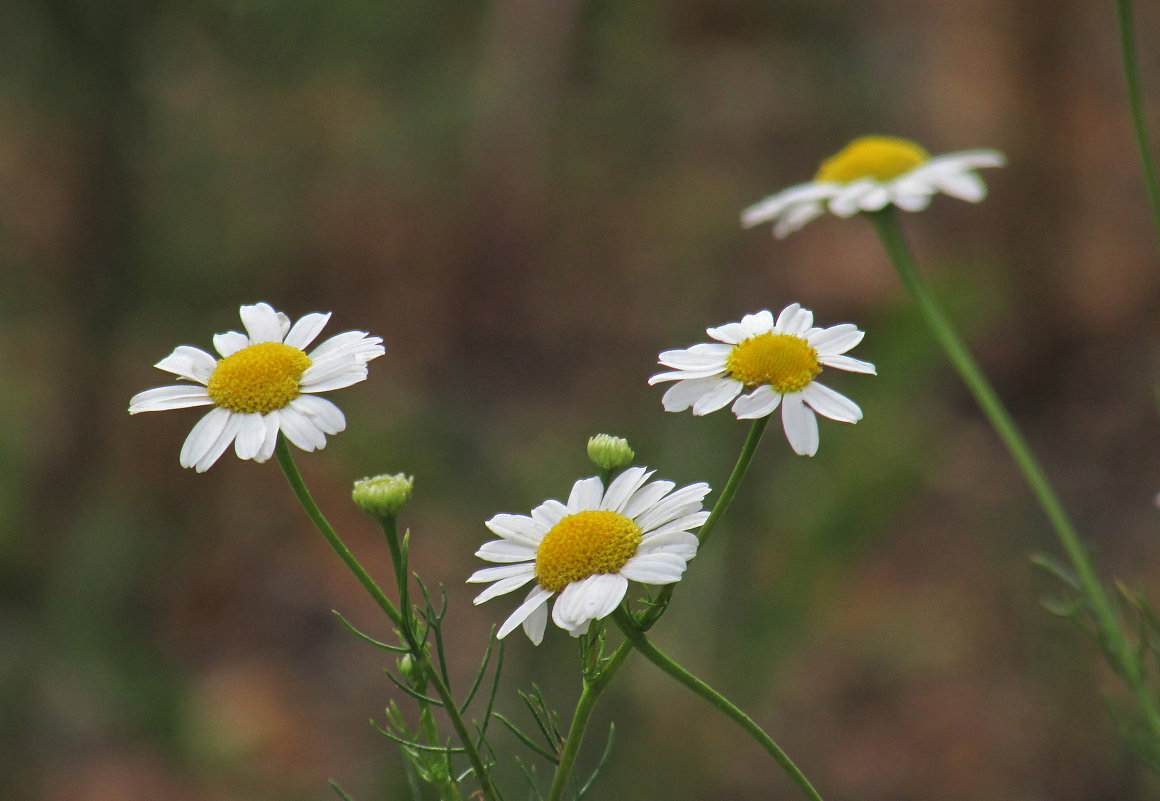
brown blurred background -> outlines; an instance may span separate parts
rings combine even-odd
[[[1027,556],[1059,549],[1020,477],[931,342],[864,222],[822,219],[784,242],[737,225],[742,207],[811,175],[819,159],[870,131],[916,138],[936,153],[981,146],[1004,150],[1011,166],[985,174],[992,196],[978,207],[945,198],[903,221],[921,262],[1045,463],[1106,573],[1160,594],[1160,429],[1154,395],[1160,372],[1160,265],[1128,122],[1112,3],[1089,0],[575,2],[406,3],[239,0],[9,0],[0,9],[0,260],[6,275],[0,344],[0,798],[59,801],[331,799],[330,776],[358,800],[408,798],[397,748],[369,725],[399,693],[380,672],[392,662],[343,630],[331,608],[381,638],[390,632],[297,507],[277,468],[224,458],[204,476],[179,468],[176,455],[199,410],[128,417],[130,395],[169,380],[150,366],[180,343],[210,348],[213,333],[238,328],[237,306],[265,299],[291,315],[334,310],[329,334],[359,327],[387,341],[368,382],[335,395],[350,424],[323,452],[298,459],[324,509],[371,570],[387,576],[383,543],[348,501],[350,480],[375,472],[414,472],[417,494],[405,514],[418,570],[449,588],[453,676],[463,692],[489,627],[515,607],[515,595],[474,609],[464,582],[491,514],[526,511],[591,472],[583,442],[601,430],[624,435],[665,478],[723,485],[747,428],[728,416],[664,415],[658,389],[646,386],[658,351],[703,340],[703,328],[799,300],[825,325],[854,320],[869,333],[855,355],[878,364],[879,378],[836,374],[829,382],[861,403],[866,418],[855,427],[825,422],[816,458],[796,458],[774,426],[714,544],[695,560],[655,638],[765,724],[830,801],[1146,799],[1159,789],[1120,742],[1102,696],[1117,693],[1093,646],[1039,605],[1059,588]],[[739,731],[636,658],[601,702],[581,769],[592,766],[614,717],[617,743],[593,798],[798,799],[797,789]],[[554,629],[539,650],[513,636],[498,708],[526,724],[515,691],[537,681],[566,717],[578,691],[573,642]],[[1137,31],[1153,130],[1160,130],[1160,4],[1139,2]],[[517,772],[501,774],[509,798],[527,797]],[[497,729],[497,748],[521,750]]]

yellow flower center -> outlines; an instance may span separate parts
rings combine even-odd
[[[301,376],[311,364],[310,358],[300,349],[277,342],[263,342],[248,346],[218,361],[207,385],[208,394],[218,406],[240,413],[267,413],[284,407],[299,395]]]
[[[642,537],[642,531],[632,520],[616,512],[605,510],[586,510],[566,516],[551,528],[540,543],[536,551],[535,572],[537,582],[545,589],[558,592],[571,583],[598,574],[618,572],[635,553]]]
[[[782,395],[804,389],[821,371],[817,351],[802,337],[790,334],[768,332],[744,340],[733,347],[726,359],[726,367],[730,376],[748,386],[769,384]]]
[[[836,154],[823,161],[815,177],[815,181],[849,183],[862,178],[872,178],[881,181],[890,181],[911,170],[929,160],[930,154],[918,144],[901,138],[881,136],[867,136],[856,139]]]

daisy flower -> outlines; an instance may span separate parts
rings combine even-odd
[[[782,238],[804,226],[827,210],[839,217],[846,218],[858,213],[878,211],[891,204],[907,211],[919,211],[926,208],[935,194],[942,193],[971,202],[980,202],[986,195],[986,186],[974,170],[982,168],[1003,166],[1005,157],[995,150],[969,150],[933,157],[918,144],[904,139],[881,136],[867,136],[855,140],[833,156],[823,161],[813,181],[790,187],[744,210],[741,221],[745,228],[773,221],[775,237]]]
[[[239,308],[246,334],[235,331],[214,335],[214,346],[222,358],[218,359],[197,347],[181,346],[154,366],[194,383],[153,388],[137,394],[130,401],[129,414],[202,406],[215,407],[194,426],[181,448],[180,465],[202,472],[214,464],[232,443],[238,458],[264,462],[272,456],[279,433],[303,450],[311,451],[325,447],[327,434],[336,434],[345,428],[345,416],[335,404],[313,394],[346,387],[367,378],[367,362],[385,353],[380,339],[355,330],[331,337],[307,354],[304,349],[318,336],[331,314],[308,313],[291,326],[290,319],[264,302]]]
[[[668,381],[677,382],[665,392],[662,401],[666,411],[679,412],[691,407],[694,415],[705,415],[732,403],[732,410],[739,419],[760,419],[772,413],[781,404],[783,428],[795,453],[814,456],[820,443],[815,412],[836,421],[855,423],[863,417],[860,408],[851,400],[815,380],[825,366],[858,373],[876,374],[874,364],[843,355],[861,341],[865,333],[849,322],[825,328],[813,327],[813,313],[795,303],[784,308],[775,321],[771,311],[764,310],[706,332],[718,342],[697,344],[687,349],[661,352],[658,362],[675,370],[651,376],[650,385]]]
[[[531,511],[531,516],[498,514],[485,525],[502,539],[485,542],[475,556],[503,565],[478,570],[466,580],[472,583],[493,582],[473,600],[477,605],[535,582],[525,599],[500,627],[498,637],[503,638],[521,624],[528,637],[537,646],[542,640],[548,616],[548,600],[557,595],[551,613],[554,623],[576,638],[588,631],[590,621],[602,619],[614,611],[625,596],[629,580],[656,585],[680,581],[687,563],[697,552],[698,537],[689,530],[701,526],[709,516],[700,503],[711,488],[702,482],[675,490],[673,481],[648,481],[654,472],[640,466],[624,470],[605,488],[599,476],[576,481],[566,503],[550,499]]]

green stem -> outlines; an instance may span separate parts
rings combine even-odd
[[[709,517],[698,531],[699,549],[703,547],[714,529],[719,519],[729,507],[749,467],[770,418],[766,416],[753,422],[733,470],[725,486],[714,505]],[[664,587],[653,602],[643,613],[638,623],[641,628],[647,632],[665,610],[676,585],[670,584]]]
[[[822,801],[821,796],[794,762],[758,724],[721,694],[677,663],[652,644],[643,631],[632,619],[631,615],[622,606],[614,615],[615,621],[633,647],[656,666],[680,683],[707,701],[746,731],[778,764],[797,785],[805,796],[812,801]]]
[[[1117,0],[1116,5],[1128,103],[1151,210],[1153,224],[1158,244],[1160,244],[1160,188],[1151,154],[1150,143],[1143,106],[1137,61],[1131,0]]]
[[[902,281],[914,299],[935,337],[1015,461],[1045,513],[1067,556],[1094,617],[1102,642],[1112,661],[1135,695],[1154,738],[1160,743],[1160,716],[1155,699],[1145,686],[1145,677],[1080,537],[1070,520],[1046,475],[1008,412],[919,274],[913,257],[905,241],[895,213],[889,206],[885,211],[867,214]]]
[[[608,659],[600,671],[593,678],[585,674],[582,692],[578,700],[554,776],[547,801],[560,801],[570,780],[581,743],[597,701],[599,697],[632,649],[630,643],[624,641]]]
[[[411,628],[403,625],[402,615],[337,534],[313,499],[295,463],[286,439],[280,435],[274,453],[294,493],[313,523],[338,555],[396,627],[406,632]],[[499,801],[500,797],[495,787],[452,694],[425,649],[418,648],[412,640],[408,645],[436,692],[477,777],[486,801]]]

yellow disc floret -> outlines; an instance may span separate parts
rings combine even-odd
[[[642,536],[642,530],[632,520],[616,512],[605,510],[586,510],[566,516],[553,526],[544,537],[536,550],[535,573],[538,584],[549,591],[561,591],[572,582],[584,579],[592,575],[618,572],[636,551]]]
[[[299,395],[302,375],[311,364],[310,358],[300,349],[278,342],[261,342],[242,349],[218,361],[207,385],[208,394],[218,406],[240,413],[267,413],[284,407]]]
[[[816,349],[804,338],[790,334],[769,332],[745,339],[733,347],[726,359],[726,367],[730,376],[748,386],[768,384],[782,394],[799,391],[808,385],[821,371]]]
[[[853,141],[836,154],[822,162],[815,177],[816,181],[825,182],[848,183],[863,178],[871,178],[881,181],[890,181],[924,163],[930,159],[930,154],[918,144],[901,138],[881,136],[866,136]]]

